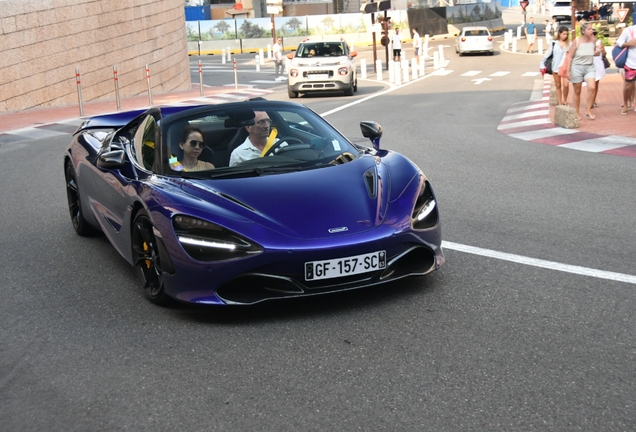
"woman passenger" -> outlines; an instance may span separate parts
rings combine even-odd
[[[201,171],[215,168],[214,164],[207,162],[198,160],[206,144],[205,145],[203,134],[201,130],[191,125],[188,125],[182,130],[179,142],[179,146],[183,151],[183,157],[180,161],[184,171],[188,172],[197,171]]]

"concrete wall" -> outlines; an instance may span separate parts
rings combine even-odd
[[[114,98],[113,65],[118,67],[120,95],[123,97],[147,93],[145,65],[149,64],[153,94],[191,88],[183,0],[0,0],[0,113],[40,107],[78,104],[75,70],[80,69],[83,98],[84,102]]]

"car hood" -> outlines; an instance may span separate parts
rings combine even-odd
[[[294,59],[295,65],[300,66],[329,66],[342,64],[348,61],[348,56],[340,56],[338,57],[322,57],[304,58],[300,58]]]
[[[346,164],[306,171],[237,179],[197,180],[187,180],[182,186],[184,190],[213,205],[223,207],[224,212],[229,212],[283,234],[299,238],[319,238],[337,235],[349,235],[373,229],[382,223],[386,214],[391,192],[387,167],[372,156],[364,156]]]

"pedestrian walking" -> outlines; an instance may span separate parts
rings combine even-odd
[[[636,38],[636,25],[631,26],[624,29],[615,44],[621,48],[627,47],[627,55],[624,68],[623,76],[624,80],[623,97],[623,105],[621,115],[627,115],[628,111],[631,107],[635,97],[636,67]]]
[[[596,100],[599,89],[600,80],[605,77],[606,73],[605,60],[606,62],[606,53],[603,41],[597,38],[596,45],[596,51],[599,55],[595,55],[593,59],[595,68],[595,87],[593,95],[593,99],[592,108],[595,108],[597,105]],[[597,37],[597,31],[598,30],[594,29],[594,36]]]
[[[276,43],[272,46],[273,55],[273,59],[275,63],[275,72],[276,76],[275,80],[278,81],[284,80],[286,77],[283,76],[283,67],[282,63],[283,59],[282,46],[282,39],[277,37]]]
[[[581,24],[581,36],[576,39],[572,42],[567,60],[569,63],[567,69],[567,77],[573,85],[574,93],[574,107],[580,120],[580,100],[583,81],[587,84],[587,104],[585,112],[585,116],[590,120],[594,120],[595,118],[591,111],[595,86],[595,76],[596,74],[593,60],[594,56],[599,54],[592,26],[589,22]]]
[[[394,61],[399,62],[401,58],[401,49],[402,47],[401,36],[399,33],[399,29],[397,26],[395,29],[395,33],[392,38],[393,50],[393,55]]]
[[[534,22],[534,18],[530,16],[529,21],[526,25],[524,30],[528,45],[527,48],[527,53],[533,52],[534,44],[536,39],[537,31],[536,25]]]
[[[419,59],[421,48],[421,39],[419,34],[416,28],[412,29],[413,38],[414,56],[416,60],[416,61],[419,65]]]
[[[558,72],[559,68],[566,60],[567,54],[570,48],[569,35],[569,31],[567,27],[561,25],[556,34],[556,39],[550,44],[549,48],[540,64],[540,69],[543,70],[547,67],[546,62],[550,56],[552,56],[551,63],[552,76],[555,84],[557,101],[557,105],[567,105],[567,101],[569,92],[569,84],[568,79],[564,76],[560,76]]]
[[[544,25],[544,30],[546,42],[546,46],[550,46],[551,43],[553,39],[552,36],[552,24],[547,20],[545,20]]]

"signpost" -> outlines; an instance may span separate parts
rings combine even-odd
[[[526,16],[527,14],[526,9],[529,4],[529,1],[527,0],[521,0],[518,4],[522,7],[524,20],[524,26],[526,23]]]
[[[273,43],[275,44],[277,39],[276,34],[275,19],[274,15],[278,15],[278,14],[282,13],[283,7],[283,0],[266,0],[267,6],[267,13],[271,15],[272,37]]]
[[[376,20],[375,19],[375,13],[378,12],[384,11],[384,18],[378,16],[378,23],[381,23],[382,27],[382,33],[383,35],[381,40],[384,41],[388,34],[386,30],[386,25],[391,22],[387,18],[387,10],[391,9],[391,0],[372,1],[361,4],[360,12],[365,13],[371,13],[371,22],[375,29]],[[378,63],[377,62],[376,35],[374,30],[372,34],[373,56],[374,64]],[[388,50],[387,52],[387,68],[388,66]]]
[[[621,23],[625,21],[626,18],[629,11],[630,10],[626,8],[622,8],[616,10],[618,18]]]

